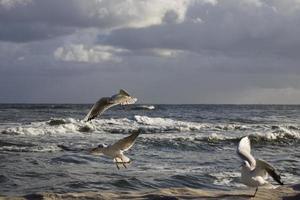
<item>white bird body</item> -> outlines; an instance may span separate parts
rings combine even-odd
[[[122,163],[122,162],[126,163],[130,162],[130,159],[123,154],[123,151],[119,150],[121,149],[116,149],[112,148],[109,146],[107,147],[102,150],[102,154],[113,159],[114,162]]]
[[[268,186],[273,186],[267,181],[268,175],[272,176],[274,180],[278,182],[279,184],[283,185],[282,181],[280,176],[272,165],[265,161],[260,159],[255,159],[251,154],[251,148],[250,141],[248,137],[243,137],[240,141],[237,148],[237,153],[243,161],[243,163],[241,173],[241,182],[246,185],[251,187]]]
[[[247,167],[246,166],[242,166],[241,175],[241,182],[246,185],[251,187],[255,187],[262,186],[270,183],[269,182],[265,180],[268,178],[268,175],[261,170],[256,169],[252,170],[251,170]]]
[[[133,145],[135,141],[139,134],[138,132],[135,133],[131,134],[131,135],[121,139],[112,145],[107,146],[103,145],[99,145],[99,146],[90,150],[90,154],[91,153],[95,155],[104,155],[113,159],[113,160],[116,164],[118,169],[119,169],[118,163],[121,163],[126,168],[125,162],[126,163],[127,163],[131,162],[130,158],[127,157],[122,153],[130,149]]]

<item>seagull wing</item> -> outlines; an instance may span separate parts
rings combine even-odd
[[[255,159],[251,154],[251,148],[250,141],[248,137],[243,137],[240,141],[237,148],[237,153],[239,157],[243,160],[248,162],[250,165],[251,169],[254,169],[256,165],[256,161]]]
[[[132,134],[131,135],[121,139],[115,143],[111,146],[109,147],[112,149],[121,150],[122,152],[125,151],[129,150],[133,145],[135,141],[139,134],[138,132]]]
[[[111,107],[119,104],[124,105],[134,104],[137,100],[137,98],[133,97],[127,92],[125,90],[121,89],[118,94],[114,95],[111,97],[104,97],[97,101],[91,109],[87,115],[84,119],[84,121],[89,121],[93,119],[103,112]]]
[[[84,119],[84,121],[89,121],[95,118],[100,114],[102,113],[109,108],[115,105],[113,102],[112,103],[109,97],[104,97],[102,98],[95,103],[89,112]]]
[[[120,89],[119,94],[127,96],[131,96],[126,90],[122,89]]]
[[[260,159],[256,159],[257,167],[258,170],[264,170],[266,174],[267,173],[277,182],[281,185],[283,185],[283,181],[282,183],[281,178],[279,174],[275,168],[269,163],[265,161]]]

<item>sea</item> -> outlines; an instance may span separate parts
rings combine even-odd
[[[239,181],[241,161],[236,153],[236,147],[242,136],[249,136],[252,146],[252,153],[254,157],[266,160],[274,166],[281,174],[284,184],[300,183],[300,105],[141,105],[117,106],[110,109],[90,122],[86,122],[82,120],[88,112],[92,105],[86,104],[0,104],[0,195],[23,195],[42,192],[55,192],[60,193],[113,190],[124,191],[140,191],[174,187],[186,187],[213,190],[231,190],[246,187]],[[122,138],[136,131],[140,133],[133,147],[124,154],[133,160],[127,167],[118,170],[112,159],[100,156],[91,155],[86,151],[66,151],[60,147],[65,146],[75,149],[88,149],[103,144],[112,144]]]

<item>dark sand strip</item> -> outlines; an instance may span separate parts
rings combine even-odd
[[[218,199],[225,200],[244,200],[248,199],[257,200],[300,200],[300,184],[296,185],[279,187],[275,189],[268,189],[260,188],[257,193],[255,199],[252,196],[256,190],[252,188],[240,190],[224,191],[207,190],[186,188],[172,188],[156,190],[146,191],[137,191],[139,192],[132,191],[122,192],[108,191],[73,193],[67,193],[63,194],[53,193],[43,193],[26,195],[21,197],[0,197],[1,200],[66,200],[106,200],[115,199],[124,200],[128,199],[147,200],[166,200],[189,199],[201,199],[214,200]]]

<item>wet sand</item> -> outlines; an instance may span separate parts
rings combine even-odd
[[[255,189],[251,188],[239,190],[225,191],[208,190],[185,188],[172,188],[155,190],[143,191],[124,191],[120,192],[112,191],[106,191],[74,193],[67,193],[63,194],[53,193],[45,193],[31,194],[23,196],[17,197],[8,197],[0,196],[0,200],[37,200],[41,199],[48,200],[60,200],[65,199],[70,200],[74,199],[81,200],[94,200],[98,199],[101,200],[118,199],[123,200],[127,199],[150,200],[160,200],[193,199],[205,199],[212,200],[216,199],[227,200],[231,199],[240,200],[252,199],[253,200],[300,200],[300,184],[296,185],[279,187],[275,189],[268,189],[260,188],[254,198],[253,196]]]

